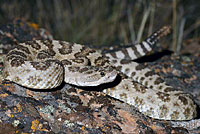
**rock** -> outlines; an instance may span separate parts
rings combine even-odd
[[[3,81],[0,86],[0,108],[1,106],[0,115],[0,132],[7,133],[74,133],[93,133],[97,134],[108,133],[149,133],[147,134],[156,133],[188,133],[188,130],[180,126],[174,127],[170,121],[157,120],[146,117],[135,109],[134,107],[119,101],[108,96],[98,90],[91,87],[86,90],[75,87],[64,83],[58,88],[50,90],[33,90],[25,88],[7,81]],[[147,63],[151,68],[155,70],[167,80],[171,84],[181,88],[186,85],[187,89],[190,89],[190,83],[182,85],[184,78],[179,78],[180,75],[176,75],[176,77],[171,77],[175,74],[169,71],[171,70],[178,70],[181,75],[184,74],[191,80],[191,85],[200,79],[197,75],[196,79],[192,79],[196,69],[195,65],[200,63],[195,57],[191,57],[191,61],[194,61],[194,64],[187,63],[185,67],[181,65],[182,60],[180,57],[178,60],[168,56],[155,62]],[[35,25],[29,25],[29,23],[20,21],[3,26],[10,30],[0,29],[4,34],[0,33],[0,44],[11,44],[11,46],[16,43],[35,39],[50,39],[51,35],[39,35],[39,28],[35,29]],[[162,69],[164,67],[168,68],[172,64],[173,68],[163,74]],[[17,34],[15,33],[17,29],[22,31]],[[175,78],[174,82],[170,81],[171,78]],[[4,67],[0,64],[0,70]],[[25,32],[27,36],[22,36]],[[194,130],[189,130],[189,132],[194,132]],[[199,85],[198,81],[195,86]],[[19,24],[23,23],[23,25]]]

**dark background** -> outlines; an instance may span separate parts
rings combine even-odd
[[[173,29],[172,35],[165,39],[164,47],[176,51],[178,54],[184,47],[183,42],[190,40],[199,40],[200,30],[200,0],[134,0],[0,0],[0,25],[9,23],[16,19],[20,19],[35,23],[40,27],[45,28],[53,35],[54,39],[64,40],[84,44],[103,45],[135,43],[140,41],[149,35],[154,31],[165,25],[171,25]]]

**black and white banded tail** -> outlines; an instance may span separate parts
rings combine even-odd
[[[140,43],[133,45],[130,47],[126,48],[122,48],[121,50],[109,53],[104,54],[111,59],[123,59],[134,60],[141,57],[146,55],[148,52],[152,51],[152,50],[155,45],[159,40],[160,38],[169,34],[170,32],[170,28],[171,30],[170,26],[165,26],[163,27],[157,31],[155,32],[143,41]]]

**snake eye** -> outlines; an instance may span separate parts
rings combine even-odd
[[[104,72],[100,72],[100,74],[102,77],[106,75],[105,74]]]

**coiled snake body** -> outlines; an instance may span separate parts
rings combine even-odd
[[[117,52],[107,53],[104,56],[95,50],[79,44],[64,42],[66,41],[47,40],[43,41],[39,40],[22,43],[13,48],[5,57],[3,75],[5,79],[12,81],[18,84],[29,88],[40,89],[50,89],[59,86],[64,81],[68,83],[80,86],[96,86],[114,81],[118,73],[121,72],[129,78],[123,78],[119,84],[111,88],[105,89],[103,90],[106,94],[132,105],[138,108],[138,110],[148,116],[159,119],[172,120],[189,120],[196,117],[196,106],[189,95],[185,94],[181,91],[176,91],[165,83],[159,76],[155,74],[149,69],[131,60],[144,56],[147,52],[151,51],[153,46],[159,38],[169,33],[169,27],[163,27],[141,43],[128,48],[125,48]]]

